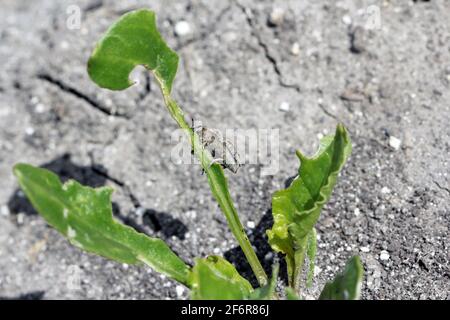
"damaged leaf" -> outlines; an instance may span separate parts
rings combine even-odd
[[[129,78],[129,75],[136,66],[141,65],[152,71],[160,84],[169,94],[172,87],[172,83],[177,71],[179,56],[167,46],[157,29],[155,13],[148,10],[136,10],[123,15],[120,19],[109,28],[105,35],[98,43],[88,62],[88,73],[92,80],[102,87],[114,90],[123,90],[134,84]]]

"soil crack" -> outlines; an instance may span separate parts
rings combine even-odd
[[[271,64],[276,75],[280,86],[286,88],[295,90],[296,92],[300,92],[300,86],[293,84],[286,83],[283,78],[283,75],[281,71],[277,61],[275,57],[271,55],[268,45],[264,42],[262,38],[256,31],[256,27],[253,20],[251,16],[250,9],[246,8],[246,7],[239,3],[239,1],[235,1],[236,5],[241,9],[246,18],[247,23],[251,30],[251,35],[256,39],[259,46],[263,50],[266,60]]]
[[[440,189],[447,192],[449,195],[450,193],[450,189],[442,186],[436,181],[433,181],[436,186]]]
[[[113,116],[117,117],[128,118],[126,115],[115,113],[110,110],[94,99],[85,94],[77,89],[58,79],[46,73],[37,73],[37,78],[46,82],[58,88],[64,92],[73,96],[85,102],[90,106],[100,112],[108,116]]]

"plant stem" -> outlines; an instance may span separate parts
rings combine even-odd
[[[202,167],[206,173],[211,190],[226,218],[229,226],[233,234],[237,240],[247,259],[261,287],[268,283],[268,278],[245,232],[234,205],[228,190],[228,185],[222,168],[218,163],[211,164],[212,158],[208,151],[204,149],[199,137],[186,121],[184,117],[182,109],[178,105],[171,97],[168,91],[161,85],[165,103],[171,115],[181,128],[188,134],[194,153],[200,161]]]

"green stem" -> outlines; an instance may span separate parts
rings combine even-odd
[[[166,105],[171,115],[181,128],[187,133],[190,138],[191,144],[195,154],[200,161],[202,167],[206,173],[211,190],[226,218],[229,226],[233,234],[237,240],[247,259],[260,285],[263,286],[268,283],[268,278],[246,234],[239,218],[228,190],[228,185],[222,167],[218,164],[211,164],[212,158],[208,151],[204,149],[198,136],[186,121],[184,117],[183,112],[176,102],[171,98],[170,93],[163,89],[163,94]]]

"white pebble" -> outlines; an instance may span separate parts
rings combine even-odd
[[[319,266],[315,266],[314,269],[314,275],[316,276],[320,274],[322,270]]]
[[[402,141],[399,139],[393,136],[390,136],[389,141],[389,146],[395,150],[399,150],[401,146]]]
[[[176,23],[175,28],[175,34],[178,36],[185,36],[191,33],[191,28],[188,22],[183,20]]]
[[[353,24],[352,23],[352,18],[348,15],[344,15],[342,19],[343,23],[347,25]]]
[[[255,222],[252,221],[248,221],[247,223],[247,227],[251,229],[255,228]]]
[[[10,211],[8,207],[9,206],[3,205],[0,210],[1,215],[4,216],[8,216],[10,213]]]
[[[37,113],[41,113],[45,112],[46,107],[45,106],[44,104],[40,103],[38,103],[35,108],[35,110]]]
[[[381,193],[385,194],[389,194],[391,191],[388,187],[384,187],[381,189]]]
[[[179,285],[177,285],[175,289],[176,289],[176,293],[178,297],[182,297],[184,292],[185,292],[185,288],[183,286]]]
[[[66,41],[62,41],[60,45],[63,50],[67,50],[70,46],[68,42]]]
[[[32,127],[28,127],[25,129],[25,133],[28,135],[33,135],[35,131]]]
[[[196,211],[192,210],[186,212],[186,216],[190,219],[194,219],[198,216],[197,215]]]
[[[298,56],[300,53],[300,46],[298,42],[296,42],[292,44],[291,49],[291,54],[295,56]]]
[[[220,254],[220,249],[216,247],[216,248],[213,249],[213,253],[217,255]]]
[[[354,210],[354,214],[355,216],[359,216],[360,212],[360,209],[359,208],[355,208]]]
[[[270,24],[277,26],[281,25],[284,19],[284,10],[280,8],[274,8],[271,13],[269,19]]]
[[[264,258],[266,261],[270,261],[273,257],[273,253],[272,252],[268,252],[264,257]]]
[[[135,211],[135,214],[138,216],[143,216],[146,210],[146,209],[142,207],[138,207]]]
[[[35,105],[39,102],[39,98],[35,96],[34,96],[30,99],[30,103],[34,105]]]
[[[386,250],[382,250],[380,254],[380,260],[387,261],[385,260],[389,260],[390,256],[388,252]]]
[[[290,110],[290,106],[288,102],[282,102],[279,107],[279,110],[284,112],[288,112]]]
[[[366,253],[370,252],[370,248],[367,246],[363,247],[360,247],[360,251]]]
[[[25,217],[24,213],[19,213],[17,216],[17,223],[20,225],[24,223],[24,219]]]

